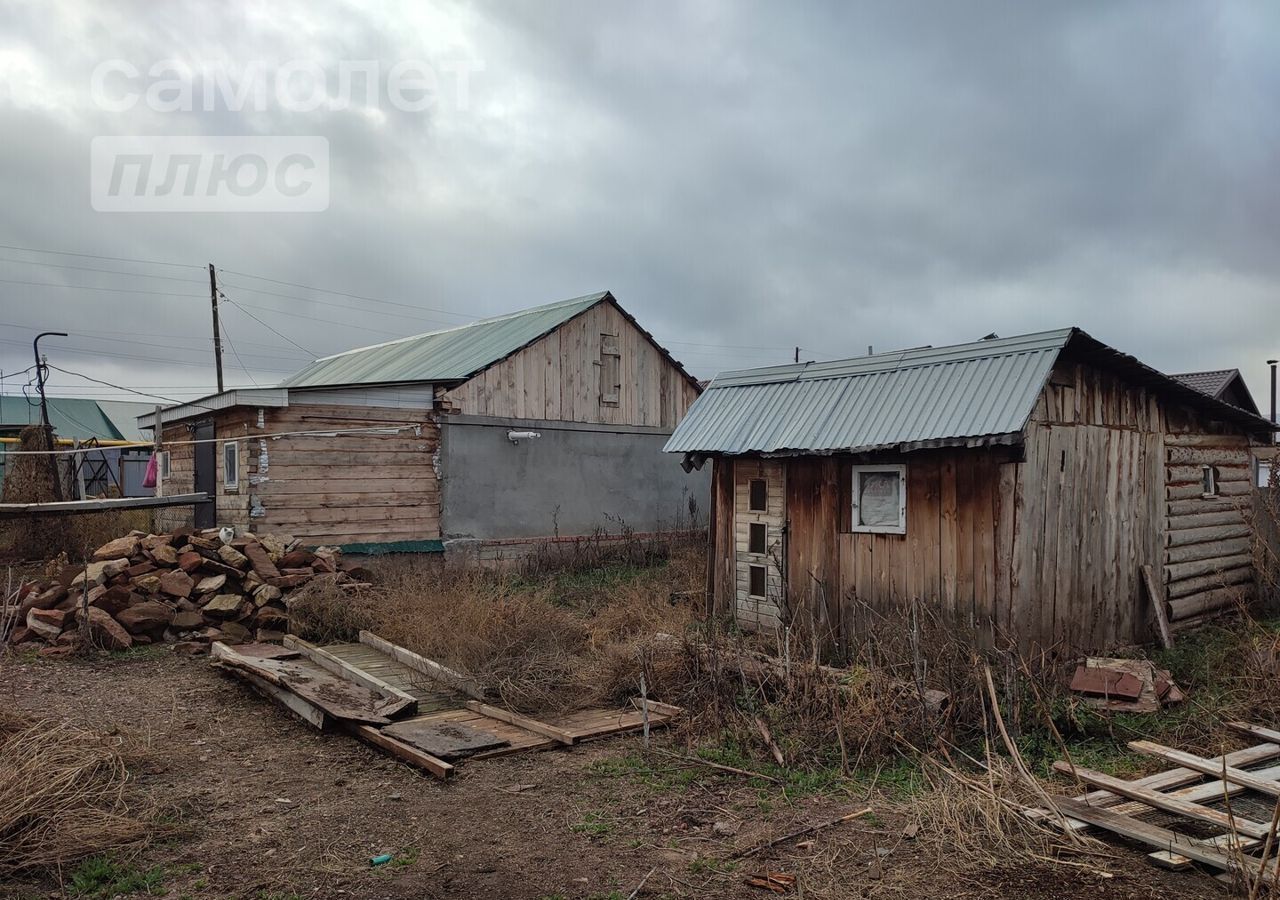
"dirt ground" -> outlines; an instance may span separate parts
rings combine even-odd
[[[161,650],[83,663],[14,658],[0,664],[0,702],[142,741],[151,749],[137,776],[137,789],[160,805],[159,836],[132,864],[165,869],[160,893],[170,897],[288,898],[627,898],[647,875],[640,897],[765,897],[769,892],[745,885],[745,877],[767,869],[797,876],[793,897],[1134,898],[1224,896],[1218,884],[1200,873],[1166,873],[1147,865],[1139,851],[1118,847],[1112,859],[1091,858],[1075,867],[992,868],[938,854],[930,845],[902,836],[906,817],[893,800],[870,797],[876,815],[820,832],[809,847],[786,842],[771,854],[729,863],[733,851],[866,805],[864,796],[787,798],[782,792],[762,793],[734,777],[713,777],[678,786],[646,783],[623,764],[642,748],[639,736],[615,738],[575,748],[462,764],[451,783],[436,782],[343,735],[321,735],[210,666],[207,658],[186,658]],[[55,878],[0,886],[3,897],[63,896]],[[656,753],[647,763],[659,773],[679,762]],[[370,857],[395,853],[395,862],[373,868]]]

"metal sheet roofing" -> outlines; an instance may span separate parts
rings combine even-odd
[[[426,381],[448,381],[463,380],[499,361],[608,297],[608,292],[600,292],[506,315],[485,319],[463,326],[414,336],[353,350],[316,360],[280,385],[287,388]]]
[[[667,452],[738,454],[827,453],[1002,443],[1018,441],[1058,356],[1069,346],[1073,358],[1118,372],[1129,381],[1258,435],[1272,431],[1271,423],[1256,414],[1207,395],[1100,342],[1075,327],[1002,339],[998,338],[947,347],[914,349],[845,360],[728,372],[717,377],[693,405],[666,445]]]
[[[922,446],[982,439],[1009,439],[1021,431],[1060,350],[1072,336],[1071,328],[1050,332],[941,348],[925,348],[832,362],[802,364],[725,373],[716,378],[679,425],[666,446],[668,452],[760,453],[865,451],[880,448]]]
[[[50,422],[57,436],[62,438],[85,440],[96,437],[102,440],[132,439],[132,435],[122,432],[100,406],[98,401],[92,399],[59,397],[47,399]],[[0,396],[0,428],[9,431],[15,431],[29,424],[39,423],[41,419],[38,397],[33,396],[30,403],[27,397],[19,395]]]

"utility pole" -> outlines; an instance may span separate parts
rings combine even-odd
[[[1272,438],[1274,443],[1276,438],[1274,428],[1277,418],[1277,364],[1280,360],[1272,359],[1268,359],[1267,363],[1270,369],[1270,418],[1273,425],[1273,431]]]
[[[35,359],[38,390],[40,397],[42,424],[49,450],[55,449],[53,429],[49,419],[45,391],[45,385],[47,378],[47,367],[40,354],[38,345],[41,338],[48,336],[58,336],[67,337],[67,333],[53,332],[44,332],[37,335],[33,341],[33,352]],[[61,480],[57,462],[57,455],[51,452],[49,456],[55,500],[62,501]]]
[[[217,388],[218,392],[222,393],[224,389],[224,384],[222,360],[222,348],[219,325],[218,296],[215,267],[211,262],[208,266],[210,283],[212,315],[213,338],[216,368]]]

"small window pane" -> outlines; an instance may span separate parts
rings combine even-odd
[[[765,525],[760,523],[751,523],[749,533],[749,552],[761,554],[766,553],[767,541],[767,530]]]
[[[1271,462],[1258,462],[1257,487],[1264,488],[1270,487],[1271,482],[1272,466]]]
[[[1209,496],[1217,495],[1216,470],[1211,466],[1202,466],[1202,491],[1204,495]]]
[[[228,487],[236,487],[238,483],[238,442],[229,442],[223,445],[224,461],[224,485]]]
[[[899,525],[899,514],[901,506],[900,489],[900,478],[896,472],[861,472],[858,481],[858,512],[860,525],[876,527],[890,527]]]
[[[763,566],[756,566],[754,565],[749,567],[749,595],[756,597],[764,597],[766,594],[766,568]]]
[[[765,511],[767,508],[767,489],[766,482],[761,479],[754,479],[750,481],[749,490],[749,509],[753,511]]]

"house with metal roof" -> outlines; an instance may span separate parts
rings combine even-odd
[[[688,527],[705,514],[708,474],[685,471],[661,448],[700,391],[697,381],[606,291],[450,328],[360,348],[316,360],[275,387],[229,391],[161,409],[161,489],[165,494],[207,491],[218,499],[192,515],[178,508],[158,512],[163,525],[229,526],[290,533],[308,543],[342,545],[349,551],[444,550],[487,560],[518,556],[537,544],[605,531],[650,533]],[[138,419],[145,429],[156,426],[152,413]]]
[[[109,495],[130,497],[151,496],[153,490],[142,486],[150,449],[122,446],[127,442],[144,440],[137,426],[136,417],[150,406],[131,402],[98,400],[86,398],[52,397],[47,400],[48,415],[56,439],[65,447],[77,443],[96,447],[91,451],[73,457],[81,470],[66,473],[68,480],[75,485],[83,478],[87,496]],[[5,448],[16,445],[23,428],[42,422],[38,398],[16,395],[0,395],[0,484],[3,480],[5,467]]]
[[[1247,511],[1252,491],[1251,448],[1268,442],[1272,423],[1251,411],[1164,374],[1072,327],[1048,332],[838,360],[722,373],[711,382],[666,444],[690,468],[712,468],[709,597],[716,610],[753,629],[794,628],[813,632],[836,657],[859,639],[861,618],[926,605],[942,618],[989,644],[1093,650],[1144,641],[1158,630],[1192,622],[1250,597],[1255,584]]]

